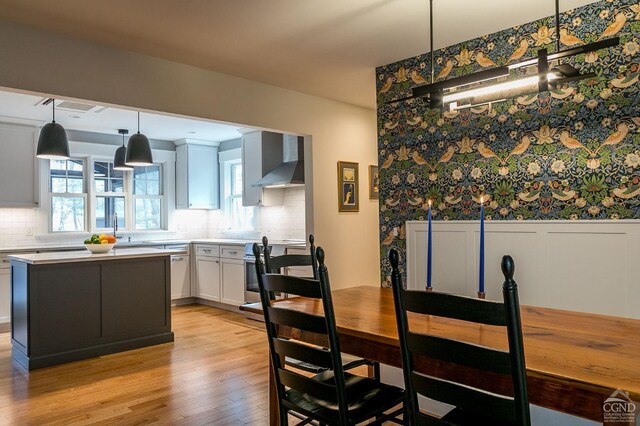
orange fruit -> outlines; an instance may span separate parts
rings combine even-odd
[[[110,243],[116,243],[116,237],[112,235],[108,235],[107,237],[106,235],[106,240]]]

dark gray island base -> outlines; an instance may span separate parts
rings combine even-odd
[[[74,256],[64,252],[57,257],[52,253],[11,257],[12,318],[12,356],[15,361],[29,370],[174,341],[174,335],[171,329],[170,292],[170,250],[142,249],[129,249],[103,255],[90,255],[86,253]]]

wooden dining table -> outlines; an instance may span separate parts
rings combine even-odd
[[[532,404],[597,421],[603,422],[603,402],[619,388],[628,393],[632,401],[640,402],[640,320],[521,305],[521,312],[529,395],[529,399]],[[361,286],[332,291],[336,320],[342,352],[358,356],[396,367],[401,367],[399,346],[392,293],[391,289],[374,286]],[[508,349],[505,329],[430,316],[410,316],[411,329],[490,347]],[[487,388],[487,383],[491,383],[490,390],[509,392],[510,384],[487,378],[486,373],[468,368],[421,359],[417,368],[428,374],[436,374],[452,380],[461,379],[472,385]],[[312,313],[322,313],[322,307],[318,301],[302,298],[290,298],[275,302],[291,309]],[[313,343],[320,343],[316,336],[298,330],[281,328],[278,333]],[[271,424],[277,424],[277,405],[274,382],[270,377],[270,412]],[[244,310],[261,313],[260,303],[244,306]]]

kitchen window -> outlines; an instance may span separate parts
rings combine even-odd
[[[49,160],[50,222],[50,232],[68,232],[83,231],[100,232],[113,229],[115,215],[117,215],[118,227],[120,231],[143,230],[162,230],[163,220],[164,199],[162,185],[162,165],[135,167],[132,172],[113,170],[113,162],[89,157],[85,159],[59,160]],[[94,173],[85,173],[89,169]]]
[[[161,224],[162,212],[161,210],[163,198],[161,194],[161,169],[159,165],[142,167],[136,167],[133,172],[133,189],[135,229],[142,230],[161,229]]]
[[[86,231],[86,210],[87,198],[84,169],[85,170],[84,160],[78,159],[72,159],[70,160],[50,160],[49,185],[49,189],[51,196],[50,223],[52,232]]]
[[[224,151],[219,154],[220,160],[220,168],[222,172],[221,186],[222,204],[227,229],[236,230],[250,230],[254,229],[254,207],[244,207],[242,204],[242,197],[243,179],[241,153],[239,149],[235,150]]]

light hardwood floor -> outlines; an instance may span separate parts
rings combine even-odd
[[[249,320],[239,314],[199,305],[191,305],[173,308],[173,327],[176,342],[28,372],[11,362],[10,333],[0,333],[0,424],[65,424],[108,424],[123,425],[138,424],[233,425],[249,424],[268,425],[267,385],[268,355],[267,340],[261,323]]]

